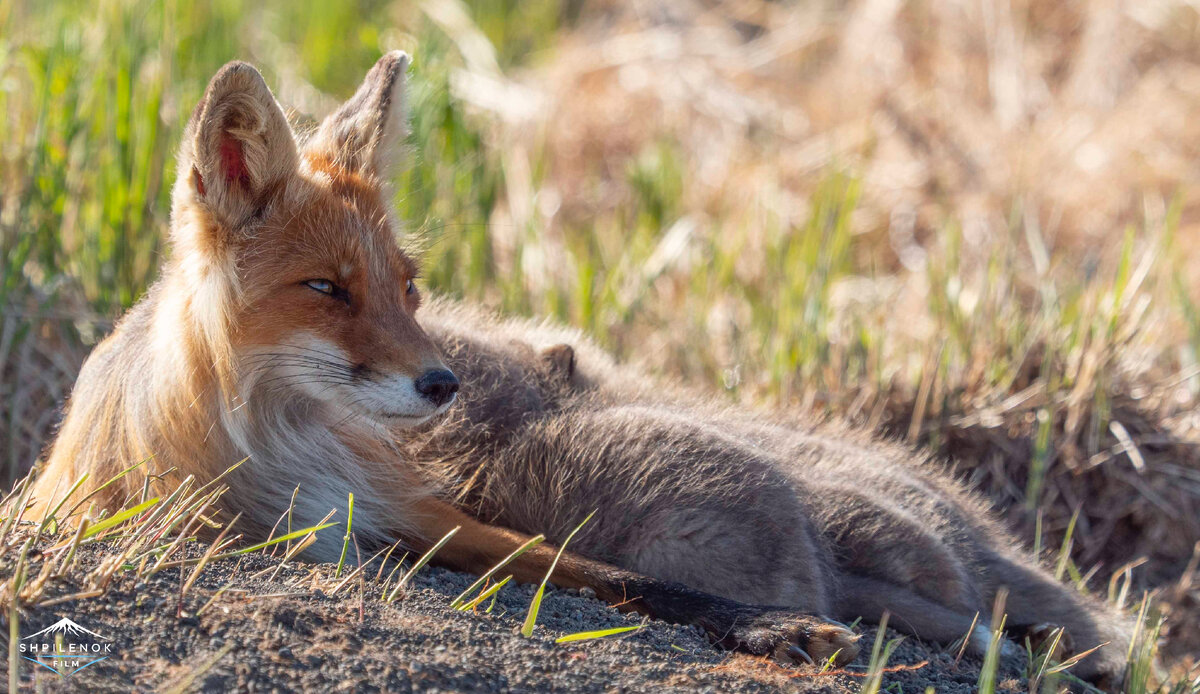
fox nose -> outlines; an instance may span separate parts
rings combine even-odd
[[[459,381],[453,373],[446,369],[435,369],[427,372],[417,379],[414,384],[417,391],[425,398],[438,406],[444,405],[452,400],[459,389]]]

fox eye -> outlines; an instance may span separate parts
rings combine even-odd
[[[316,291],[347,303],[349,303],[349,295],[347,291],[330,281],[325,279],[312,279],[301,283]]]
[[[413,280],[409,279],[406,283],[406,295],[413,295],[416,291],[416,286]]]
[[[320,279],[314,279],[303,282],[305,285],[314,290],[324,294],[330,295],[334,294],[335,286],[331,281]]]

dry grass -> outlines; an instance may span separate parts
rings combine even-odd
[[[5,142],[0,231],[1,268],[0,403],[8,471],[28,465],[85,349],[112,316],[149,282],[166,199],[159,171],[188,104],[220,61],[236,55],[259,61],[284,103],[317,116],[343,96],[380,49],[399,46],[415,52],[414,150],[422,156],[401,180],[400,210],[428,240],[426,279],[433,288],[517,312],[549,315],[583,326],[618,353],[671,377],[716,384],[744,402],[844,417],[955,459],[963,475],[991,497],[1035,546],[1057,550],[1078,513],[1064,571],[1097,591],[1129,562],[1144,558],[1127,593],[1157,587],[1169,616],[1168,651],[1177,656],[1200,651],[1200,582],[1194,565],[1200,534],[1200,429],[1194,413],[1200,386],[1200,284],[1189,271],[1200,254],[1198,175],[1200,76],[1200,15],[1190,2],[863,0],[851,2],[607,2],[526,4],[518,15],[505,2],[371,3],[317,18],[331,35],[356,37],[331,49],[327,38],[300,28],[314,22],[271,3],[175,17],[124,31],[129,55],[83,57],[115,74],[138,74],[149,92],[134,95],[133,131],[154,133],[128,155],[99,160],[126,175],[93,183],[79,151],[110,152],[108,129],[87,119],[107,102],[90,91],[44,108],[30,98],[54,71],[58,25],[110,30],[135,13],[127,1],[97,16],[82,11],[28,31],[27,61],[3,38],[0,71],[9,87],[0,96],[0,140]],[[181,45],[205,35],[201,58],[158,42],[164,33]],[[27,15],[0,2],[0,34]],[[110,259],[113,238],[128,238],[128,260]],[[109,219],[141,201],[137,218]],[[130,180],[151,186],[132,195]],[[20,255],[31,232],[35,251]]]
[[[608,302],[567,308],[568,318],[591,327],[613,347],[666,373],[721,383],[748,402],[792,404],[854,419],[948,455],[1036,544],[1057,548],[1073,514],[1080,512],[1072,552],[1076,577],[1107,576],[1142,556],[1151,561],[1134,572],[1141,585],[1166,585],[1180,655],[1200,643],[1185,635],[1197,597],[1190,560],[1200,539],[1200,461],[1196,428],[1197,282],[1188,270],[1197,252],[1196,159],[1200,130],[1187,115],[1197,109],[1197,12],[1187,3],[1160,2],[1115,8],[1108,3],[936,2],[771,3],[750,1],[722,3],[610,3],[594,6],[541,65],[516,72],[503,96],[475,88],[488,77],[466,61],[460,96],[498,120],[509,193],[492,216],[497,253],[501,273],[523,270],[532,302],[578,280],[573,248],[594,232],[646,251],[602,249]],[[633,210],[660,214],[662,233],[643,241]],[[787,263],[805,235],[819,237],[810,262]]]

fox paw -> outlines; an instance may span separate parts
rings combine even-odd
[[[831,661],[839,667],[851,662],[857,657],[860,636],[838,622],[797,612],[767,609],[757,613],[739,617],[720,641],[724,646],[758,655],[770,655],[780,662],[788,664],[823,664]]]

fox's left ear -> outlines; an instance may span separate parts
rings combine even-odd
[[[253,219],[281,188],[286,179],[297,172],[298,155],[294,136],[283,112],[258,71],[251,65],[236,61],[227,64],[212,78],[203,98],[197,106],[185,131],[179,158],[179,175],[174,194],[177,208],[193,202],[199,204],[220,227],[229,230],[237,229]]]
[[[407,133],[405,101],[405,81],[410,59],[403,51],[392,51],[383,56],[368,73],[356,93],[335,112],[325,119],[305,148],[306,152],[348,172],[382,181],[389,179],[402,142]]]

